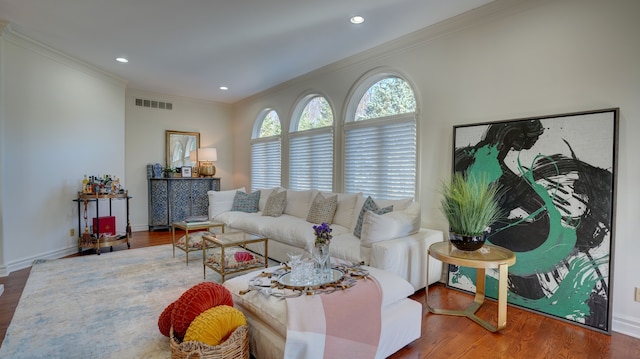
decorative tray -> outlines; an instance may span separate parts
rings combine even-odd
[[[300,285],[293,285],[290,280],[290,268],[285,265],[272,271],[264,271],[249,280],[248,288],[239,292],[240,296],[246,294],[252,291],[257,291],[267,295],[280,298],[295,297],[303,295],[328,294],[340,290],[345,290],[356,285],[358,280],[367,280],[369,277],[369,272],[358,264],[354,265],[345,265],[343,264],[332,267],[332,277],[324,281],[310,284]]]
[[[332,284],[340,282],[344,277],[344,273],[338,269],[332,268],[329,276],[315,276],[311,279],[303,284],[298,284],[293,282],[292,279],[291,272],[289,271],[279,276],[277,280],[278,283],[286,288],[293,289],[303,290],[304,289],[316,289],[322,286],[326,286]]]

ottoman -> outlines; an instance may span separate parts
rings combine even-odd
[[[222,284],[232,292],[234,306],[245,314],[249,327],[250,346],[252,354],[259,359],[280,359],[284,358],[287,328],[287,306],[284,299],[269,295],[264,291],[254,290],[242,295],[238,294],[248,288],[250,280],[263,271],[259,270],[227,280]],[[373,267],[363,266],[377,281],[381,289],[382,294],[381,313],[381,333],[375,358],[385,358],[420,337],[421,333],[422,309],[422,304],[406,297],[414,293],[414,288],[410,283],[396,275]],[[277,270],[281,267],[274,267],[263,270],[268,272]],[[333,295],[331,294],[316,294],[320,295]]]

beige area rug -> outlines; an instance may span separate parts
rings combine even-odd
[[[203,281],[202,252],[192,252],[187,267],[184,252],[176,250],[176,258],[172,257],[171,244],[144,248],[40,262],[34,264],[21,298],[0,350],[0,358],[170,358],[171,354],[168,338],[161,335],[157,326],[158,317],[165,307],[177,299],[184,291]],[[220,276],[207,268],[207,281],[220,281]]]

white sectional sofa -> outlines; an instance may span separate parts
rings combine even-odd
[[[248,195],[244,188],[227,191],[209,191],[209,216],[212,221],[224,223],[228,232],[235,229],[268,236],[268,256],[278,262],[288,261],[287,252],[294,250],[310,251],[313,246],[315,235],[312,227],[322,219],[331,225],[333,238],[330,247],[331,256],[345,261],[358,262],[393,273],[407,280],[416,291],[441,279],[442,263],[431,259],[428,282],[426,276],[426,256],[429,245],[444,240],[443,232],[420,227],[421,213],[420,205],[411,199],[397,200],[371,200],[359,193],[353,194],[320,192],[316,190],[298,191],[279,188],[261,190]],[[257,246],[252,248],[264,255],[264,248]]]

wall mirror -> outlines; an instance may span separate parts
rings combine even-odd
[[[195,167],[197,164],[197,150],[200,146],[200,132],[190,132],[166,130],[166,165],[169,167],[175,167],[190,166]],[[195,151],[192,157],[191,155],[191,151]]]

